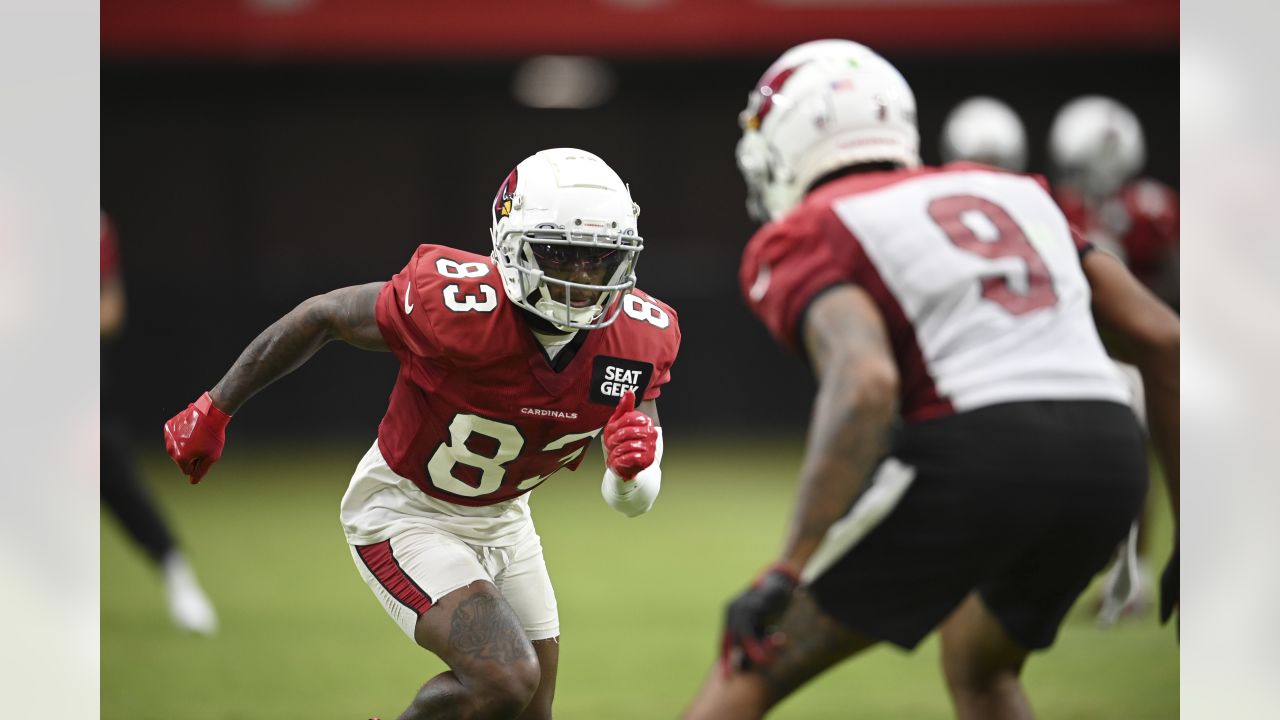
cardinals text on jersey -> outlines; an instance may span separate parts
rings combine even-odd
[[[1040,184],[1032,178],[968,166],[852,176],[823,185],[787,216],[762,228],[748,245],[739,276],[749,304],[781,343],[798,349],[801,317],[811,301],[822,291],[840,283],[854,283],[870,293],[887,322],[901,379],[901,412],[909,420],[919,420],[1003,402],[1042,399],[1101,399],[1125,402],[1126,392],[1099,341],[1091,316],[1089,289],[1078,260],[1081,247],[1074,241],[1063,216]]]
[[[563,362],[552,362],[532,334],[519,310],[505,298],[490,258],[442,246],[422,245],[405,268],[383,287],[377,306],[378,327],[402,366],[379,432],[379,449],[390,467],[432,497],[458,505],[478,506],[502,503],[531,490],[562,468],[576,469],[593,438],[601,431],[624,391],[633,390],[639,401],[656,399],[667,381],[681,341],[676,314],[669,306],[637,289],[622,297],[623,311],[616,322],[600,330],[582,331],[561,354],[576,351]]]

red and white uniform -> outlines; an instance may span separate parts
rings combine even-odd
[[[1090,290],[1078,259],[1086,244],[1075,241],[1060,210],[1039,180],[964,163],[945,167],[849,176],[821,186],[785,217],[762,228],[748,244],[739,275],[749,305],[781,343],[798,351],[803,313],[817,294],[837,284],[852,283],[869,292],[886,321],[901,379],[900,411],[908,421],[918,421],[1004,402],[1052,399],[1096,399],[1127,403],[1128,393],[1100,342],[1090,312]]]
[[[557,372],[518,310],[506,297],[490,258],[442,246],[422,245],[404,269],[385,285],[377,302],[376,319],[384,337],[401,366],[375,445],[358,470],[343,502],[342,518],[350,543],[358,546],[391,538],[404,523],[430,525],[476,545],[510,546],[532,532],[526,494],[559,470],[578,467],[591,440],[599,434],[627,388],[646,401],[656,399],[667,381],[681,341],[676,314],[669,306],[638,290],[622,298],[623,313],[607,328],[583,333],[576,354]]]
[[[1070,188],[1060,187],[1055,189],[1054,196],[1072,226],[1078,228],[1089,242],[1115,255],[1125,262],[1136,277],[1150,285],[1157,279],[1169,254],[1177,251],[1179,244],[1179,206],[1177,193],[1166,185],[1151,179],[1142,179],[1127,185],[1117,194],[1094,206],[1086,204],[1084,197]]]

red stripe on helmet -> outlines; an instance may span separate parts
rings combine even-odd
[[[763,77],[758,91],[765,98],[756,114],[757,121],[761,123],[773,107],[773,96],[780,91],[782,87],[799,66],[794,66],[783,69],[767,81]]]

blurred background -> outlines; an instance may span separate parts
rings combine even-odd
[[[802,364],[776,347],[741,301],[736,279],[740,251],[752,232],[733,152],[748,91],[773,59],[794,43],[824,37],[852,38],[876,48],[902,71],[916,92],[924,160],[936,164],[943,121],[956,102],[978,93],[1002,98],[1020,114],[1027,129],[1030,171],[1045,172],[1048,125],[1063,102],[1087,92],[1113,96],[1135,110],[1147,135],[1145,175],[1179,188],[1179,3],[1166,0],[908,0],[554,0],[473,4],[382,0],[107,0],[101,7],[101,205],[115,224],[129,311],[109,369],[148,484],[159,494],[221,615],[222,631],[212,641],[180,636],[167,625],[156,582],[111,520],[102,528],[103,717],[220,718],[393,715],[435,666],[386,620],[351,568],[336,521],[336,504],[358,456],[372,441],[397,369],[393,359],[335,345],[249,403],[232,424],[227,455],[205,484],[191,491],[162,453],[160,424],[217,381],[255,334],[305,298],[334,288],[391,278],[422,242],[486,253],[492,195],[515,163],[543,147],[577,146],[600,154],[631,186],[646,243],[638,284],[678,310],[685,341],[660,408],[669,439],[668,486],[653,518],[625,524],[597,499],[598,461],[533,498],[567,631],[557,703],[561,717],[670,717],[687,701],[711,658],[720,605],[779,547],[814,386]],[[1031,696],[1047,717],[1171,718],[1177,714],[1177,646],[1150,616],[1102,634],[1085,611],[1064,632],[1063,651],[1032,662]],[[868,717],[947,717],[946,698],[930,648],[909,657],[885,651],[789,707],[787,718],[846,717],[853,698],[863,698]],[[1151,551],[1158,567],[1168,546],[1166,518]],[[653,577],[668,578],[654,599]],[[759,439],[749,454],[742,437]]]
[[[1148,133],[1147,174],[1178,187],[1177,2],[890,3],[884,2],[565,0],[541,3],[491,2],[478,9],[443,3],[321,0],[114,0],[102,6],[102,208],[116,220],[131,318],[121,338],[122,384],[130,387],[129,421],[146,434],[216,381],[254,335],[306,297],[338,287],[390,278],[421,243],[439,243],[487,254],[491,197],[512,166],[540,148],[574,145],[600,154],[628,183],[642,208],[640,286],[678,309],[685,343],[661,411],[674,432],[794,429],[805,420],[811,387],[801,367],[776,349],[742,302],[736,279],[740,251],[754,229],[743,210],[744,186],[735,166],[736,119],[754,82],[777,55],[796,42],[826,36],[854,38],[879,50],[900,68],[916,91],[925,162],[938,162],[938,137],[947,112],[963,98],[981,92],[1005,99],[1027,125],[1031,170],[1045,171],[1045,140],[1054,112],[1082,92],[1111,94],[1134,109]],[[383,412],[395,365],[343,349],[324,352],[293,378],[255,400],[236,426],[246,436],[370,433]],[[200,352],[174,355],[198,327]]]

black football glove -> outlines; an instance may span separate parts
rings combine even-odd
[[[777,640],[773,636],[773,629],[789,604],[799,579],[791,570],[775,564],[761,574],[749,588],[734,599],[727,608],[721,656],[722,671],[727,674],[732,669],[742,670],[770,663]]]
[[[1178,608],[1180,597],[1180,569],[1179,543],[1175,541],[1175,546],[1172,554],[1162,573],[1160,583],[1160,620],[1162,624],[1167,623],[1174,611]]]

